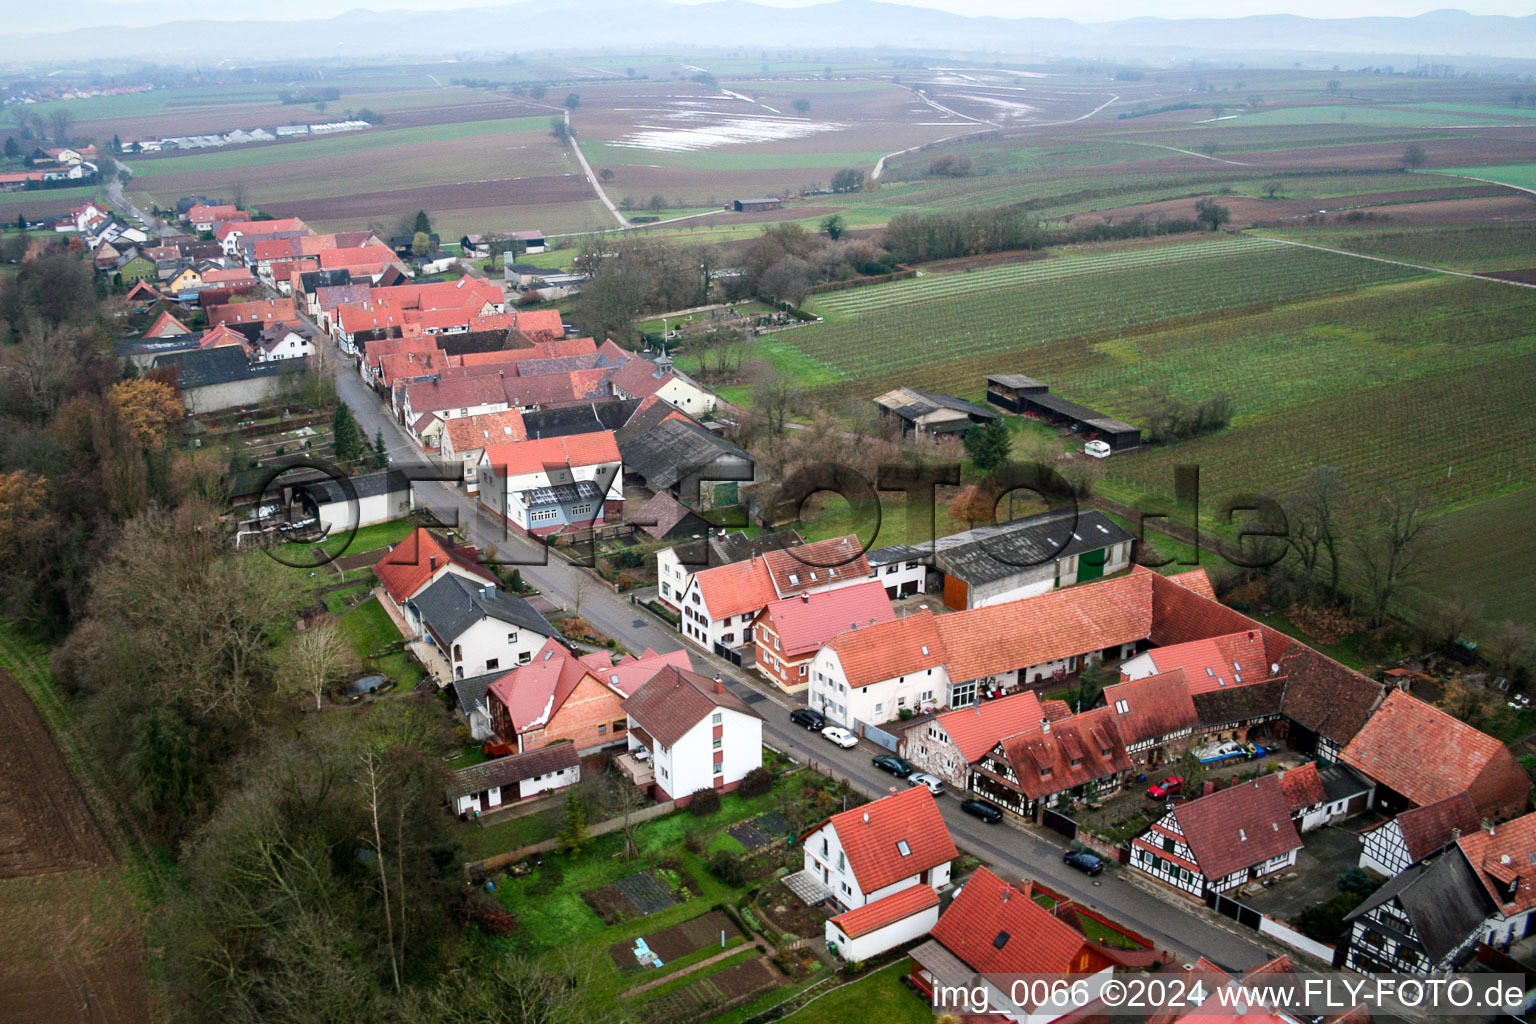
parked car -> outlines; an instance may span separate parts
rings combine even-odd
[[[905,779],[914,773],[915,767],[904,759],[893,754],[881,754],[872,758],[872,764],[876,767],[888,772],[899,778]]]
[[[857,737],[845,729],[837,726],[827,726],[821,730],[821,735],[828,740],[845,749],[855,748],[858,742]]]
[[[825,728],[828,724],[825,717],[822,713],[809,709],[795,709],[789,716],[792,722],[812,731],[819,731]]]
[[[907,776],[906,780],[909,786],[926,786],[932,795],[936,797],[944,795],[945,789],[943,781],[934,775],[922,772],[916,772]]]
[[[1091,876],[1101,873],[1104,866],[1103,860],[1096,855],[1085,851],[1068,851],[1063,856],[1063,863],[1082,871]]]
[[[1150,798],[1160,800],[1181,792],[1184,786],[1184,780],[1177,776],[1170,776],[1159,782],[1149,787],[1146,794]]]
[[[980,799],[972,798],[964,800],[959,807],[965,813],[971,815],[987,823],[996,823],[1002,821],[1003,813],[1001,809],[995,805]]]

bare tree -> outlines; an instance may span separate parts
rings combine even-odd
[[[1367,502],[1363,528],[1353,537],[1353,546],[1358,558],[1370,606],[1369,615],[1372,625],[1380,625],[1385,621],[1390,603],[1405,582],[1417,573],[1431,526],[1426,495],[1416,489],[1386,484]]]
[[[1321,466],[1312,469],[1297,488],[1281,498],[1281,505],[1286,515],[1288,528],[1287,542],[1300,561],[1303,572],[1309,579],[1313,578],[1323,555],[1327,555],[1329,563],[1328,589],[1336,594],[1339,586],[1340,561],[1338,548],[1345,532],[1347,498],[1342,475],[1335,467]]]
[[[380,775],[382,768],[379,757],[370,750],[362,755],[363,775],[358,780],[363,789],[372,825],[374,858],[378,869],[381,895],[385,918],[391,971],[394,988],[398,991],[400,987],[400,967],[396,952],[393,913],[380,824],[380,807],[382,801]]]
[[[279,657],[277,680],[281,691],[292,695],[309,694],[314,698],[316,711],[321,710],[324,692],[344,676],[356,664],[356,657],[347,639],[333,619],[325,617],[292,638]]]

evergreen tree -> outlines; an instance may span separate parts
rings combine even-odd
[[[333,418],[333,442],[335,455],[338,461],[349,462],[359,459],[365,454],[367,445],[360,428],[349,406],[344,402],[339,402]]]
[[[376,431],[373,443],[374,450],[373,461],[373,467],[380,470],[388,467],[388,458],[383,434],[381,428]]]
[[[1000,416],[967,430],[963,442],[966,451],[978,469],[990,473],[1007,461],[1011,451],[1011,434],[1005,421]]]
[[[556,837],[559,850],[570,853],[579,852],[591,839],[587,824],[585,807],[573,791],[566,796],[562,823]]]
[[[430,235],[432,229],[430,219],[427,213],[422,210],[418,210],[415,216],[412,234],[424,233]]]

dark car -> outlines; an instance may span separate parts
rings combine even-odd
[[[899,778],[905,779],[916,771],[915,767],[903,758],[892,754],[882,754],[872,758],[872,764],[876,767],[888,772]]]
[[[1002,810],[996,806],[986,801],[972,798],[962,802],[960,808],[963,812],[973,816],[987,823],[996,823],[1002,820],[1003,816]]]
[[[820,712],[808,709],[795,709],[789,716],[792,722],[812,731],[819,731],[827,726],[827,722],[824,715]]]
[[[1091,876],[1101,873],[1104,866],[1103,860],[1094,854],[1083,851],[1067,851],[1063,857],[1064,863],[1080,870]]]

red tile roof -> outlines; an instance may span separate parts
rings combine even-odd
[[[1505,744],[1405,692],[1393,690],[1340,755],[1339,760],[1418,805],[1427,805],[1464,791],[1469,793],[1482,816],[1498,819],[1524,808],[1532,783]]]
[[[547,466],[582,467],[621,462],[621,458],[612,430],[493,445],[486,448],[485,455],[499,476],[506,477],[544,472]]]
[[[810,831],[815,831],[829,823],[833,827],[861,891],[867,894],[955,859],[958,853],[935,800],[926,787],[916,786],[830,817]],[[902,853],[898,843],[905,843],[908,853]]]
[[[757,621],[770,627],[778,636],[779,646],[775,649],[792,658],[812,654],[841,631],[859,629],[894,620],[896,616],[883,585],[874,579],[855,585],[771,602],[761,613]]]
[[[168,312],[162,312],[159,316],[145,333],[144,338],[161,338],[192,333],[190,328]]]
[[[1404,838],[1411,861],[1417,861],[1442,848],[1456,837],[1453,832],[1459,829],[1461,835],[1470,835],[1479,829],[1481,823],[1475,806],[1467,793],[1460,793],[1428,805],[1403,811],[1396,818],[1377,827],[1385,827],[1395,822]]]
[[[1083,935],[1058,919],[1019,890],[982,866],[967,880],[962,891],[941,916],[930,935],[978,974],[1063,975],[1090,972],[1107,965],[1092,949]]]
[[[504,707],[516,733],[522,733],[547,727],[583,678],[592,675],[590,669],[576,658],[556,638],[550,637],[530,662],[495,680],[488,688],[489,697]]]
[[[428,583],[439,569],[451,562],[492,584],[498,583],[492,573],[478,562],[475,548],[453,548],[444,540],[423,527],[419,527],[390,550],[374,567],[375,573],[388,594],[399,604],[413,596]]]
[[[862,551],[862,545],[856,536],[849,535],[791,547],[766,551],[762,557],[778,598],[784,598],[840,580],[868,578],[870,569]]]
[[[1105,687],[1104,692],[1105,705],[1114,710],[1116,726],[1124,742],[1129,745],[1189,731],[1200,722],[1182,670],[1175,670]]]
[[[946,651],[932,612],[924,610],[897,620],[852,632],[840,633],[827,646],[836,654],[849,687],[867,686],[885,680],[944,666],[946,659]]]
[[[646,649],[639,657],[624,655],[615,663],[607,652],[595,652],[579,658],[594,676],[624,697],[632,696],[661,669],[668,666],[690,672],[694,669],[687,651],[679,650],[662,654]]]
[[[1536,907],[1536,812],[1501,824],[1491,829],[1479,829],[1462,836],[1458,844],[1503,913],[1507,916]]]
[[[445,421],[445,433],[448,445],[456,453],[460,454],[483,449],[487,444],[526,440],[527,435],[521,411],[513,409],[501,412],[451,418]]]
[[[1079,655],[1147,638],[1152,626],[1152,573],[1135,566],[1130,574],[1051,592],[1035,597],[944,615],[938,619],[938,630],[950,655],[949,675],[955,681],[969,680]]]
[[[998,779],[1000,783],[1017,789],[1030,799],[1038,799],[1129,770],[1131,763],[1125,751],[1125,743],[1115,726],[1113,708],[1101,707],[1050,724],[1048,731],[1037,722],[1033,727],[1001,740],[1001,750],[1014,775],[1014,780]]]
[[[1190,694],[1272,678],[1263,635],[1256,628],[1220,636],[1156,648],[1146,653],[1158,673],[1183,669]]]
[[[1278,778],[1270,775],[1239,784],[1175,807],[1172,813],[1201,872],[1206,878],[1216,880],[1303,846],[1295,828]]]
[[[1322,803],[1327,799],[1315,762],[1308,762],[1297,767],[1284,771],[1280,776],[1280,785],[1290,811],[1293,815],[1303,810]]]
[[[832,918],[831,923],[850,939],[858,937],[888,926],[938,905],[940,897],[931,886],[920,883]]]
[[[936,720],[968,763],[974,763],[1004,738],[1031,729],[1038,729],[1041,720],[1048,717],[1037,695],[1030,690],[1004,698],[980,702],[970,707],[939,715]],[[912,728],[926,728],[922,725]]]
[[[296,325],[301,324],[291,299],[246,302],[212,306],[208,311],[208,320],[211,325],[230,323],[278,322]]]
[[[226,221],[215,230],[215,237],[222,242],[232,233],[237,231],[245,238],[263,237],[281,233],[308,231],[308,226],[298,218],[286,218],[267,221],[235,220]]]
[[[409,351],[382,356],[377,364],[380,378],[385,388],[392,388],[397,380],[427,377],[445,366],[447,357],[440,349]]]

